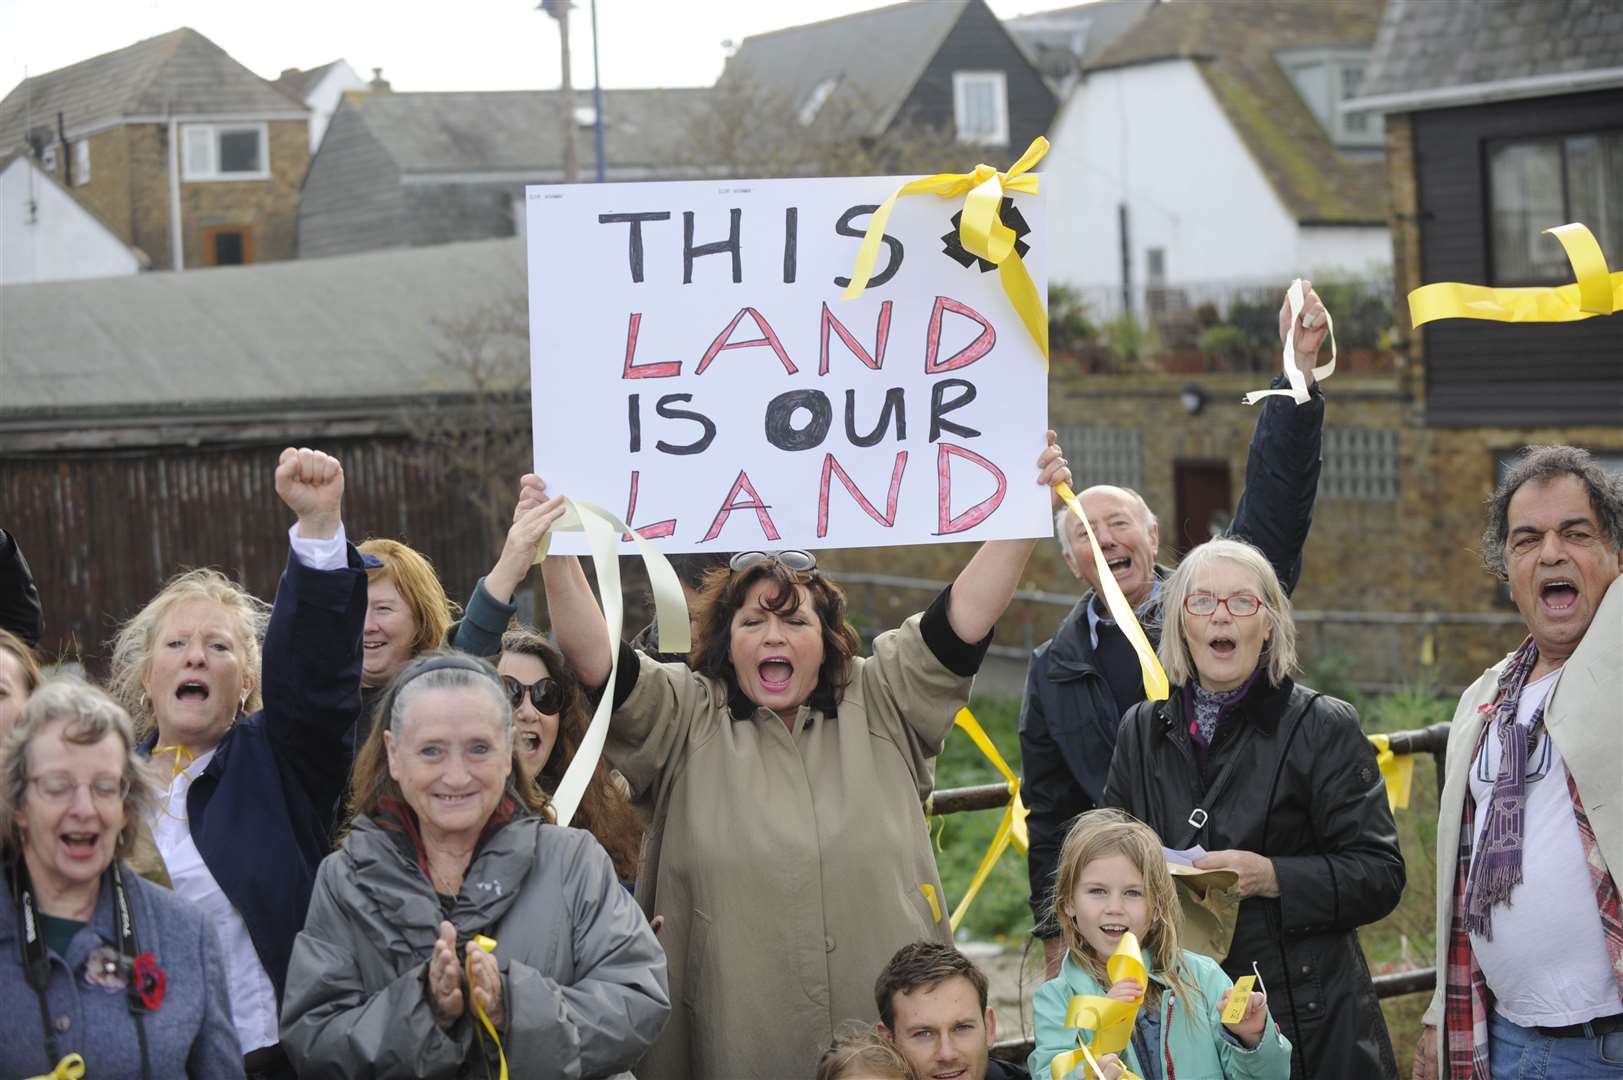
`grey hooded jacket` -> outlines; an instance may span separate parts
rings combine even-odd
[[[609,1075],[631,1067],[653,1041],[670,1013],[665,956],[639,908],[616,879],[610,858],[590,834],[521,816],[489,836],[476,853],[450,915],[461,948],[476,933],[494,937],[508,1024],[499,1032],[511,1076],[573,1079]],[[486,1075],[471,1010],[447,1031],[435,1025],[423,981],[442,916],[440,903],[408,845],[364,816],[359,818],[339,850],[321,863],[306,925],[294,944],[281,1025],[282,1044],[303,1078],[461,1077]]]

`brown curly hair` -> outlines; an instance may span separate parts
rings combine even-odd
[[[794,571],[772,558],[736,571],[717,569],[707,574],[696,604],[698,635],[690,662],[696,672],[721,680],[727,688],[729,707],[736,718],[751,716],[757,706],[743,694],[731,658],[731,623],[757,582],[771,581],[774,589],[763,599],[766,609],[777,614],[791,611],[799,604],[798,589],[805,589],[819,621],[824,654],[816,685],[806,703],[828,715],[835,713],[849,681],[851,660],[862,647],[858,633],[847,620],[847,603],[843,589],[816,570]]]

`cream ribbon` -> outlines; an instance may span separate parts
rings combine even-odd
[[[1291,315],[1283,350],[1283,369],[1289,383],[1289,389],[1267,389],[1248,392],[1242,399],[1243,404],[1251,405],[1269,396],[1289,396],[1298,405],[1306,403],[1311,396],[1305,378],[1295,360],[1295,338],[1305,300],[1302,279],[1296,278],[1286,293]],[[1324,313],[1329,334],[1331,353],[1330,361],[1313,369],[1315,380],[1322,382],[1333,375],[1336,367],[1336,346],[1332,320],[1327,309]]]

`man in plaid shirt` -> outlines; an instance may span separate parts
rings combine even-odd
[[[1415,1080],[1488,1080],[1535,1075],[1550,1080],[1623,1076],[1623,924],[1618,885],[1623,853],[1623,586],[1613,586],[1623,569],[1623,482],[1609,475],[1582,449],[1554,446],[1532,448],[1508,470],[1492,498],[1483,543],[1483,560],[1507,585],[1529,633],[1523,644],[1464,693],[1453,719],[1438,828],[1437,885],[1437,988],[1415,1058]]]

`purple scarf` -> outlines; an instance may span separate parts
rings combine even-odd
[[[1527,760],[1535,748],[1543,726],[1544,703],[1534,712],[1524,741],[1518,739],[1516,719],[1521,693],[1539,657],[1536,645],[1530,636],[1513,656],[1500,676],[1494,701],[1480,707],[1480,712],[1493,714],[1490,723],[1499,741],[1501,761],[1489,800],[1483,831],[1471,864],[1465,896],[1465,929],[1492,941],[1491,916],[1494,905],[1508,905],[1512,889],[1523,880],[1522,866]]]

